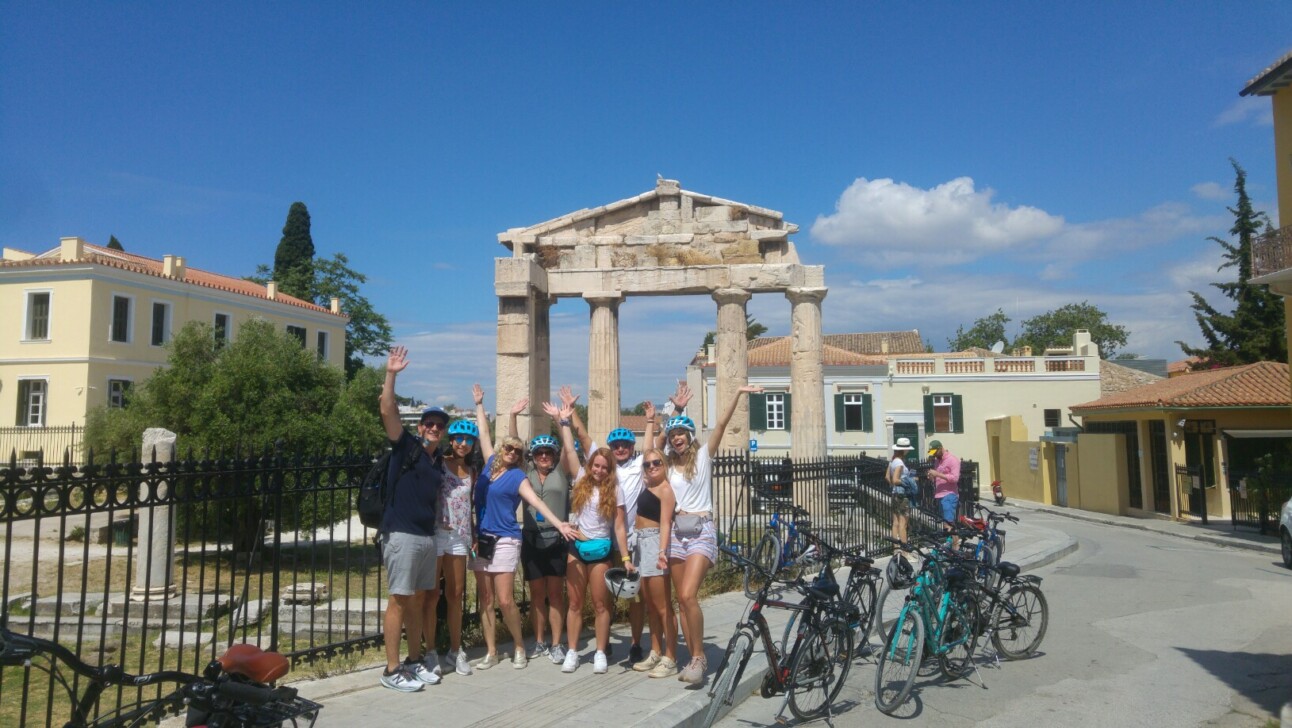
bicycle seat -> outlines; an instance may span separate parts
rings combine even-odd
[[[973,518],[973,519],[966,516],[961,516],[958,521],[963,525],[969,528],[981,531],[985,531],[987,528],[987,523],[982,519]]]
[[[832,581],[818,580],[805,586],[804,590],[809,597],[822,601],[827,601],[839,595],[840,591],[839,584]]]
[[[290,666],[287,658],[275,652],[267,652],[254,645],[246,644],[234,644],[217,660],[223,670],[228,673],[241,675],[255,682],[262,683],[270,683],[286,675]]]
[[[1016,564],[1009,562],[1001,562],[996,566],[999,573],[1006,578],[1014,578],[1018,576],[1020,572],[1020,567]]]

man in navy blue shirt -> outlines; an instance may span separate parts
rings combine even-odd
[[[428,408],[422,413],[415,437],[405,429],[400,418],[395,393],[395,378],[408,364],[406,347],[396,346],[390,351],[380,402],[382,424],[393,449],[390,464],[391,486],[380,529],[383,565],[387,575],[389,595],[383,626],[387,665],[380,682],[386,687],[403,692],[414,692],[440,681],[434,665],[425,665],[422,653],[422,611],[426,593],[437,586],[435,534],[436,528],[436,506],[443,475],[439,445],[449,421],[448,413],[437,407]],[[401,629],[407,634],[408,658],[401,663],[399,651]]]

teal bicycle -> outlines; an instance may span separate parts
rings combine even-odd
[[[972,572],[960,565],[961,560],[955,552],[935,540],[920,544],[899,542],[895,539],[886,538],[901,548],[920,552],[926,558],[879,655],[875,687],[875,705],[882,713],[891,714],[907,701],[925,657],[936,658],[940,669],[948,677],[954,679],[965,676],[973,668],[972,658],[977,645],[979,619],[978,600],[968,587],[973,581]]]

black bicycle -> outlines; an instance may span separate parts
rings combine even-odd
[[[118,665],[93,666],[81,660],[67,648],[50,640],[15,633],[8,629],[6,615],[0,614],[0,666],[34,668],[47,673],[65,689],[72,705],[70,718],[63,728],[133,728],[154,723],[167,715],[186,710],[185,725],[189,728],[271,728],[287,724],[301,728],[312,728],[323,706],[299,696],[296,688],[269,685],[287,673],[290,665],[284,656],[245,644],[232,645],[221,657],[209,663],[201,676],[178,671],[163,671],[139,675],[128,674]],[[95,707],[105,689],[117,686],[138,688],[174,682],[178,688],[158,698],[147,700],[93,718]],[[85,690],[79,698],[61,670],[59,662],[87,680]]]
[[[884,573],[873,567],[874,559],[860,552],[860,548],[849,550],[837,548],[810,530],[803,530],[802,535],[807,543],[815,547],[823,560],[814,583],[836,582],[834,570],[836,562],[849,568],[849,574],[839,599],[855,607],[855,611],[850,613],[850,625],[854,631],[854,654],[861,655],[868,649],[870,633],[875,629],[877,592]],[[797,624],[799,613],[795,611],[786,623],[781,642],[782,650],[788,645]]]
[[[711,726],[725,706],[731,705],[736,686],[744,672],[757,640],[761,640],[768,660],[768,670],[759,691],[764,699],[784,693],[785,699],[776,717],[779,721],[787,706],[796,718],[807,721],[831,713],[831,706],[845,682],[851,663],[855,608],[839,599],[839,586],[833,580],[807,583],[800,580],[787,584],[778,583],[755,562],[728,545],[720,549],[738,565],[753,572],[750,584],[758,584],[745,616],[738,624],[715,674],[709,693],[711,700],[702,717],[703,728]],[[792,645],[777,647],[763,611],[765,607],[793,610],[801,614]],[[772,598],[774,588],[779,586],[789,587],[804,596],[801,604]]]

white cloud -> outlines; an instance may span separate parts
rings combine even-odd
[[[1239,98],[1217,116],[1213,123],[1213,127],[1218,127],[1236,124],[1249,123],[1255,126],[1273,126],[1273,113],[1271,101],[1264,97],[1250,96]]]
[[[1044,246],[1044,255],[1050,266],[1070,264],[1079,261],[1106,256],[1161,243],[1179,238],[1203,238],[1226,226],[1224,216],[1195,216],[1188,206],[1178,203],[1162,203],[1133,217],[1117,218],[1068,225]]]
[[[1209,181],[1192,185],[1191,190],[1195,196],[1201,199],[1213,201],[1224,201],[1230,197],[1231,192],[1218,183]]]
[[[825,244],[853,248],[870,260],[890,264],[910,261],[912,255],[928,255],[931,262],[960,263],[1053,236],[1064,227],[1063,218],[1030,206],[1011,206],[991,202],[996,192],[988,187],[978,191],[972,178],[960,177],[926,190],[885,178],[873,180],[858,178],[839,197],[834,214],[818,217],[811,229],[814,239]]]

